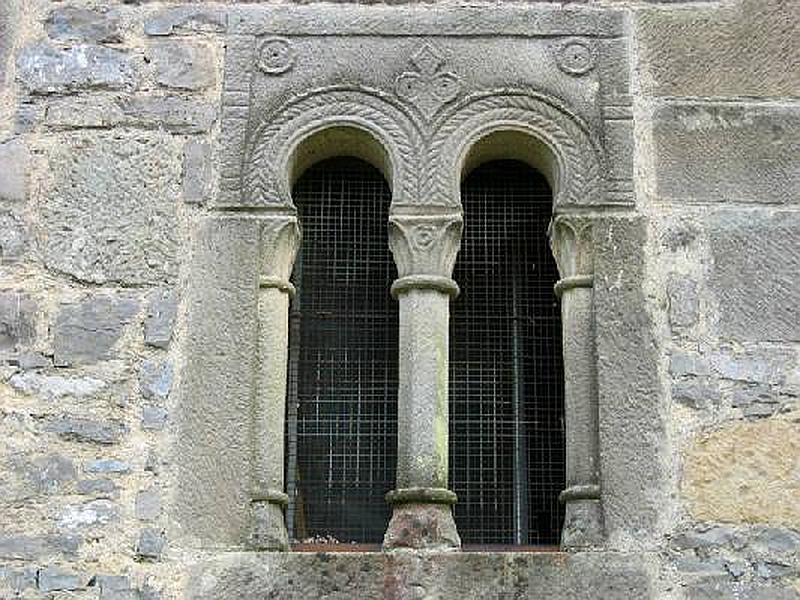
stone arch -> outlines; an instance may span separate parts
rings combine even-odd
[[[580,206],[595,205],[603,202],[601,153],[586,124],[552,98],[514,90],[500,90],[471,96],[453,108],[443,120],[430,145],[426,163],[432,166],[421,183],[423,196],[435,198],[437,203],[460,207],[460,185],[462,177],[473,168],[486,161],[507,158],[522,160],[544,174],[552,188],[554,210]]]
[[[242,193],[250,204],[292,208],[291,185],[302,170],[321,159],[345,153],[368,161],[382,171],[392,188],[392,204],[414,203],[418,197],[418,162],[421,155],[421,137],[415,123],[398,104],[387,95],[375,90],[338,87],[317,90],[295,97],[274,113],[265,118],[255,130],[246,156],[243,177]]]

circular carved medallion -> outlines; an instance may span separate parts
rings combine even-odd
[[[558,47],[556,55],[556,62],[560,70],[571,75],[582,75],[592,70],[595,65],[595,50],[589,42],[578,39],[571,39],[564,42]]]
[[[272,74],[278,74],[283,73],[291,69],[294,63],[294,52],[288,39],[279,37],[273,37],[264,39],[260,47],[258,59],[258,66],[263,73]]]

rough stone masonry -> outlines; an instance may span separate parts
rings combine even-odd
[[[165,2],[142,0],[1,0],[0,5],[0,598],[155,599],[185,598],[396,599],[799,600],[800,592],[800,4],[791,0],[598,0],[528,3],[349,3]],[[228,526],[202,508],[218,485],[237,489],[245,475],[233,469],[194,491],[198,501],[187,503],[182,482],[187,444],[198,454],[197,471],[214,458],[177,418],[196,399],[186,391],[224,384],[232,399],[218,398],[204,429],[233,447],[242,442],[223,420],[250,373],[247,362],[229,368],[224,356],[252,350],[255,309],[242,297],[257,266],[248,248],[258,235],[233,218],[213,227],[208,219],[219,207],[223,151],[240,132],[224,127],[223,92],[242,75],[226,56],[235,45],[241,9],[268,11],[265,26],[280,35],[294,13],[311,28],[331,23],[377,23],[399,10],[409,24],[434,14],[491,28],[496,15],[533,11],[514,30],[574,23],[615,23],[626,41],[621,59],[630,69],[631,143],[615,141],[618,129],[608,128],[608,151],[632,170],[632,206],[623,214],[605,216],[594,234],[600,452],[606,537],[603,547],[568,553],[267,553],[252,553],[238,543],[205,544],[186,527],[186,515],[211,530]],[[193,346],[193,324],[205,320],[216,346]],[[331,53],[313,60],[347,63],[347,56]],[[603,90],[620,84],[610,75]]]

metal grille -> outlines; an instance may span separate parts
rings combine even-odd
[[[563,378],[560,309],[552,288],[559,276],[545,235],[551,216],[552,195],[544,177],[526,165],[516,161],[495,161],[479,167],[468,176],[461,188],[466,227],[454,275],[463,292],[451,306],[450,351],[450,481],[459,498],[454,510],[458,529],[464,543],[483,544],[558,544],[563,513],[557,498],[565,483],[563,407]]]
[[[303,229],[302,247],[295,265],[293,280],[298,292],[291,308],[289,398],[287,409],[287,491],[291,500],[286,514],[291,536],[298,541],[379,542],[382,538],[391,512],[383,497],[394,485],[397,449],[397,414],[398,308],[388,291],[396,274],[388,246],[387,224],[391,193],[382,175],[367,163],[353,158],[328,159],[307,170],[292,191]]]

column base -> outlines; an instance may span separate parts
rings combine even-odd
[[[284,551],[289,549],[288,533],[285,523],[284,510],[288,499],[285,494],[273,493],[269,499],[262,499],[252,500],[250,504],[250,534],[248,538],[248,547],[253,550]]]
[[[604,522],[601,504],[599,498],[583,498],[566,499],[565,516],[561,539],[561,545],[564,550],[579,549],[584,549],[602,546],[605,538],[604,531]]]
[[[451,551],[460,550],[461,541],[457,531],[451,507],[457,499],[456,495],[449,490],[436,488],[410,488],[391,491],[387,495],[387,502],[393,505],[393,513],[384,538],[383,547],[386,551],[399,549]]]

